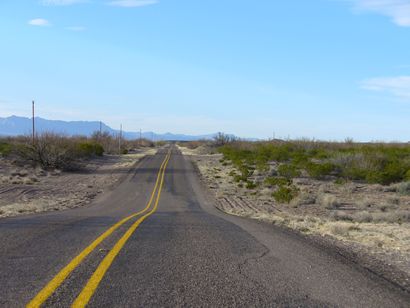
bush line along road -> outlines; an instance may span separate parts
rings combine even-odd
[[[172,145],[159,150],[157,154],[143,159],[113,191],[102,196],[89,206],[72,210],[4,219],[0,221],[0,285],[1,289],[0,306],[7,307],[29,306],[94,307],[130,306],[135,307],[162,306],[283,306],[402,307],[409,307],[410,295],[393,284],[341,257],[335,252],[321,248],[294,234],[264,223],[227,215],[218,211],[213,205],[213,200],[202,187],[191,163]]]

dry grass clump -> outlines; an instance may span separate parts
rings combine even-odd
[[[306,192],[301,192],[299,195],[290,202],[290,205],[296,208],[301,206],[315,204],[317,199],[316,196],[310,193]]]
[[[369,212],[365,211],[359,211],[361,212],[354,213],[352,216],[353,221],[355,221],[361,223],[368,223],[373,221],[373,214]]]
[[[361,209],[367,209],[372,208],[373,205],[374,207],[374,203],[371,199],[367,198],[363,198],[356,201],[356,206]]]
[[[330,233],[337,236],[341,236],[345,237],[349,235],[349,232],[354,230],[357,231],[360,229],[356,226],[351,224],[352,223],[338,222],[334,222],[336,223],[332,223],[329,228]]]
[[[336,196],[335,196],[331,194],[325,193],[324,194],[320,194],[317,199],[318,202],[321,206],[326,208],[327,209],[336,209],[340,207],[340,203]]]
[[[405,182],[397,184],[396,187],[395,186],[397,192],[401,195],[410,196],[410,181],[406,182]]]
[[[335,221],[341,221],[363,223],[398,223],[398,224],[410,222],[410,211],[402,210],[397,211],[387,212],[376,212],[362,211],[356,212],[352,214],[347,213],[344,211],[333,211],[329,216]]]

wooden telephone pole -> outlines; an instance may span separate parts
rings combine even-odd
[[[122,139],[121,141],[122,137],[122,123],[120,126],[119,141],[119,155],[121,155],[121,143]]]
[[[32,142],[34,146],[35,140],[35,103],[33,99],[32,104]]]

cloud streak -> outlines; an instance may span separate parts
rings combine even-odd
[[[29,20],[28,23],[29,25],[34,26],[40,26],[44,27],[45,26],[49,26],[51,25],[48,20],[40,18],[36,18],[36,19]]]
[[[349,0],[354,2],[356,9],[360,11],[368,11],[378,13],[390,17],[394,23],[400,26],[406,27],[410,27],[410,0]]]
[[[160,1],[156,0],[114,0],[116,1],[112,1],[108,2],[108,5],[113,6],[122,7],[126,7],[128,8],[133,7],[141,7],[156,4]]]
[[[363,89],[374,91],[382,92],[386,92],[391,94],[401,99],[410,100],[410,76],[400,76],[396,77],[392,77],[374,78],[368,79],[363,81],[361,85]]]

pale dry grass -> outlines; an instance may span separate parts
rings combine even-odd
[[[319,196],[317,198],[318,203],[323,207],[327,209],[337,209],[340,205],[340,203],[336,196],[332,194],[328,193],[323,193],[325,194],[319,194]]]

